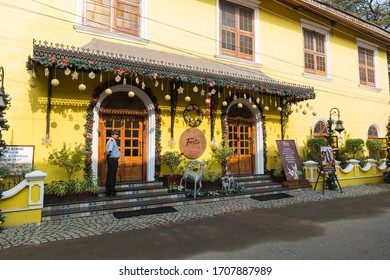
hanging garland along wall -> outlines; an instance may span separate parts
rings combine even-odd
[[[216,104],[218,104],[219,94],[219,88],[226,90],[232,89],[240,95],[240,91],[244,91],[248,89],[253,94],[264,94],[282,97],[288,97],[288,102],[292,103],[315,98],[314,89],[307,87],[298,87],[294,85],[289,85],[260,80],[255,84],[251,81],[238,78],[234,80],[224,78],[218,75],[209,74],[202,74],[186,69],[148,65],[146,61],[142,64],[129,61],[124,58],[118,60],[103,54],[97,55],[94,53],[90,54],[88,50],[78,49],[79,53],[70,50],[38,46],[42,48],[61,53],[54,55],[47,55],[47,52],[42,51],[36,52],[43,55],[29,57],[26,66],[34,80],[36,75],[35,71],[37,64],[46,68],[60,69],[66,72],[74,71],[73,74],[78,74],[77,71],[84,73],[112,73],[113,77],[117,76],[121,78],[128,76],[141,77],[154,80],[158,79],[165,79],[169,80],[208,86],[211,90],[207,93],[205,101],[208,108],[209,120],[211,120],[211,137],[214,138],[214,126],[216,115]],[[86,151],[85,160],[85,176],[92,176],[91,160],[92,154],[92,140],[93,110],[99,98],[95,94],[87,109],[87,118],[85,126]],[[161,116],[156,99],[154,96],[152,100],[154,101],[156,110],[156,171],[155,176],[158,177],[160,173],[161,161]],[[222,101],[222,136],[226,137],[227,120],[226,117],[226,105]],[[265,119],[263,115],[264,157],[266,160],[266,142]],[[283,119],[283,123],[287,123],[289,113],[287,111],[287,115],[282,115]],[[78,87],[81,92],[87,89],[83,83]],[[60,81],[54,78],[51,82],[58,85]],[[217,87],[218,99],[213,93]],[[262,107],[257,98],[257,103],[253,105]],[[241,94],[241,97],[247,98],[246,94]],[[234,96],[230,96],[229,98],[230,102]],[[283,107],[286,109],[289,103]],[[254,100],[254,97],[248,96]]]

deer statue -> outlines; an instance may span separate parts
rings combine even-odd
[[[184,172],[180,182],[180,187],[183,188],[183,187],[182,183],[184,179],[185,186],[184,184],[184,189],[186,188],[187,180],[188,179],[193,180],[194,182],[194,198],[196,198],[197,191],[198,193],[202,187],[202,179],[204,170],[204,166],[206,163],[207,162],[204,161],[200,162],[200,168],[199,172],[195,173],[190,170],[191,169],[186,169]],[[196,188],[197,184],[199,184],[199,186],[198,190]]]

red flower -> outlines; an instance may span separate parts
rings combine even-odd
[[[53,56],[52,55],[50,59],[52,63],[56,62],[56,58]]]

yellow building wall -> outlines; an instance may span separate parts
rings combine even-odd
[[[381,42],[362,35],[338,24],[332,25],[330,21],[310,13],[299,10],[294,10],[287,6],[279,4],[274,1],[262,1],[260,5],[261,54],[262,70],[276,79],[315,87],[316,99],[300,103],[293,107],[293,112],[287,125],[286,138],[295,140],[298,147],[302,148],[314,125],[320,119],[329,119],[330,108],[336,107],[340,110],[341,118],[344,123],[345,130],[341,135],[343,143],[347,137],[367,139],[368,126],[373,123],[377,124],[380,129],[380,137],[385,137],[387,120],[389,113],[389,88],[385,45]],[[308,20],[329,28],[330,50],[330,65],[331,77],[328,79],[304,76],[303,38],[301,27],[301,18]],[[357,43],[356,38],[366,40],[378,46],[379,66],[380,72],[377,76],[380,82],[379,90],[359,86],[358,60]],[[302,114],[305,109],[306,114]]]
[[[48,155],[55,148],[59,150],[64,142],[69,144],[84,143],[85,105],[91,98],[92,81],[84,77],[87,88],[85,92],[78,91],[77,87],[81,82],[81,77],[76,81],[71,80],[60,71],[56,74],[61,86],[53,89],[52,95],[53,99],[66,97],[81,103],[65,106],[53,106],[50,118],[50,134],[52,141],[50,145],[43,145],[43,139],[46,133],[46,113],[47,79],[40,71],[37,87],[30,87],[30,77],[26,70],[25,63],[32,52],[33,39],[79,47],[85,45],[94,37],[114,42],[133,44],[149,48],[175,52],[180,54],[193,53],[203,57],[214,58],[216,52],[217,16],[215,0],[195,1],[165,0],[147,0],[147,43],[135,43],[76,31],[75,24],[81,1],[44,0],[37,2],[25,0],[6,1],[0,0],[0,16],[4,24],[0,26],[2,41],[0,56],[0,64],[5,70],[4,88],[12,96],[12,106],[6,116],[10,125],[9,131],[3,132],[4,140],[11,145],[35,145],[34,163],[36,168],[48,173],[47,181],[66,178],[65,171],[47,164]],[[346,131],[342,137],[366,138],[367,126],[373,122],[379,124],[383,137],[386,131],[385,127],[389,110],[389,91],[385,49],[383,43],[372,40],[379,46],[380,80],[380,92],[359,87],[356,42],[354,31],[336,25],[330,32],[331,64],[332,78],[328,80],[310,78],[303,76],[303,42],[300,21],[301,17],[311,20],[319,20],[325,25],[330,26],[330,22],[312,14],[302,14],[274,1],[262,1],[260,5],[260,47],[261,71],[280,81],[313,86],[317,95],[315,100],[301,103],[302,107],[296,106],[288,124],[285,139],[294,139],[298,146],[302,146],[316,120],[329,117],[329,110],[334,107],[339,108]],[[265,113],[267,124],[268,168],[272,166],[272,157],[276,148],[275,140],[281,139],[279,112],[273,109]],[[178,150],[179,135],[185,127],[182,118],[176,118],[175,135],[177,143],[173,150]],[[162,136],[163,152],[172,149],[167,145],[171,134],[165,126]],[[207,141],[210,141],[208,121],[204,121],[200,128],[205,134]],[[170,123],[169,112],[163,112],[163,124]],[[216,120],[216,138],[220,129],[220,120]],[[168,107],[168,102],[164,101],[162,93],[159,103]],[[167,11],[167,7],[176,7],[169,14],[160,11]],[[210,154],[210,147],[206,148],[205,157]],[[301,114],[308,107],[306,115]],[[368,37],[361,38],[371,41]]]

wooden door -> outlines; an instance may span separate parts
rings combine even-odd
[[[229,146],[234,148],[234,154],[231,158],[228,164],[228,168],[230,172],[235,175],[248,174],[253,174],[253,143],[252,139],[253,135],[253,124],[243,120],[235,120],[229,119],[228,132]]]
[[[146,173],[143,154],[145,146],[145,129],[144,118],[140,117],[124,116],[118,116],[113,115],[109,116],[100,117],[99,124],[99,176],[101,183],[106,181],[107,165],[102,163],[105,151],[106,142],[110,139],[110,132],[115,129],[119,131],[119,137],[117,141],[120,151],[120,158],[118,163],[117,182],[139,181],[143,180]]]

